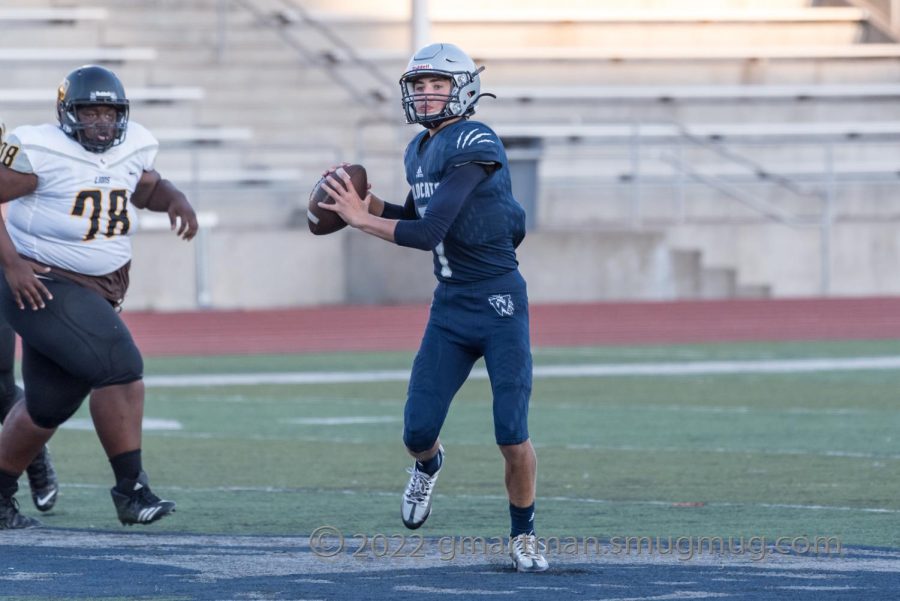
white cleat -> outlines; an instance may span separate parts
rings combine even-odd
[[[524,533],[510,539],[509,548],[513,567],[519,572],[542,572],[548,569],[549,565],[547,561],[538,549],[538,544],[535,534],[524,534]]]
[[[407,470],[410,474],[410,479],[404,492],[401,504],[401,517],[404,525],[410,529],[418,529],[426,521],[430,514],[432,502],[432,493],[440,472],[440,468],[431,476],[424,472],[418,470],[415,464]],[[444,451],[441,445],[438,452],[443,455]]]

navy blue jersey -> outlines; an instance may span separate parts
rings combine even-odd
[[[427,137],[428,131],[423,131],[412,140],[405,151],[404,161],[406,174],[419,219],[426,214],[429,201],[436,189],[454,168],[471,163],[490,165],[490,175],[479,183],[464,201],[441,243],[434,248],[435,276],[442,282],[474,282],[499,276],[517,269],[516,248],[525,236],[525,211],[512,195],[507,156],[499,138],[488,126],[476,121],[462,120],[445,127],[432,137]]]

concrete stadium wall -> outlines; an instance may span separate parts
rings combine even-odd
[[[685,288],[684,281],[700,276],[679,269],[678,253],[686,250],[699,253],[701,268],[720,276],[723,269],[735,273],[737,287],[766,286],[774,297],[819,296],[822,283],[820,230],[814,228],[798,229],[767,223],[685,225],[668,228],[665,233],[570,230],[531,232],[519,250],[520,267],[528,282],[532,302],[569,302],[628,299],[657,300],[728,296],[728,292]],[[209,286],[212,308],[263,308],[341,304],[392,304],[428,302],[435,286],[430,253],[403,248],[348,230],[318,238],[303,230],[283,229],[236,230],[220,229],[209,233]],[[900,230],[894,222],[870,223],[838,222],[831,235],[831,295],[839,296],[900,294]],[[131,290],[126,301],[127,309],[179,310],[197,308],[196,243],[183,243],[167,232],[142,232],[135,235]]]
[[[260,308],[341,304],[384,304],[429,302],[434,286],[431,253],[398,247],[348,229],[330,236],[316,237],[301,229],[243,230],[221,229],[208,233],[208,277],[212,308]],[[587,301],[605,299],[662,299],[674,297],[673,263],[663,235],[657,233],[567,232],[532,232],[520,249],[521,268],[529,282],[529,293],[534,302]],[[180,242],[170,232],[141,232],[135,236],[131,289],[125,305],[130,309],[179,310],[197,308],[197,244]]]
[[[772,297],[799,297],[820,295],[822,288],[822,232],[817,228],[797,229],[773,223],[733,224],[680,226],[668,229],[669,242],[673,248],[700,249],[706,266],[736,269],[739,285],[768,284]],[[835,296],[892,295],[900,294],[900,228],[896,222],[839,222],[834,225],[830,239],[830,283],[828,293]]]

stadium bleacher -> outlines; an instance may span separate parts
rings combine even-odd
[[[51,62],[69,64],[74,62],[89,63],[118,63],[130,61],[151,61],[157,59],[157,53],[153,48],[137,47],[36,47],[32,48],[10,47],[0,48],[0,61],[7,63],[40,62],[44,63]]]
[[[900,47],[869,10],[855,5],[822,6],[803,0],[697,1],[688,8],[674,0],[581,0],[498,2],[431,3],[431,36],[461,44],[487,66],[484,89],[498,93],[498,100],[483,99],[478,114],[507,137],[540,140],[538,226],[547,232],[581,223],[606,230],[635,228],[634,214],[644,226],[680,215],[696,222],[740,214],[741,228],[755,222],[771,238],[765,215],[751,213],[719,191],[677,173],[672,164],[681,164],[791,207],[807,205],[759,173],[794,177],[834,200],[833,214],[848,220],[866,197],[861,216],[880,214],[879,228],[890,213],[899,158],[889,143],[900,134]],[[79,19],[33,19],[11,34],[21,54],[3,56],[9,87],[0,94],[0,107],[11,123],[38,118],[40,87],[52,90],[66,66],[59,50],[84,40],[73,60],[83,56],[113,64],[134,93],[134,117],[154,129],[163,144],[161,166],[180,177],[195,177],[191,185],[203,211],[223,208],[221,223],[228,227],[289,224],[314,176],[337,159],[365,162],[376,191],[389,200],[406,195],[398,157],[412,130],[393,125],[400,119],[396,81],[408,57],[410,2],[377,5],[359,0],[295,0],[261,0],[248,5],[207,0],[131,0],[125,9],[111,0],[99,0]],[[754,286],[778,295],[788,290],[821,293],[819,267],[809,269],[802,284],[775,263],[762,269],[733,249],[738,236],[733,232],[692,247],[673,243],[673,252],[699,251],[706,268],[734,270],[740,283],[722,294]],[[59,10],[48,0],[23,0],[16,11]],[[771,247],[793,248],[798,235],[784,227]],[[748,159],[740,162],[688,140],[692,136]],[[665,226],[663,239],[687,240],[676,226]],[[592,168],[566,177],[567,166],[587,162]],[[541,263],[524,249],[523,262],[537,270]],[[416,288],[407,300],[427,297],[429,290]],[[608,283],[599,283],[592,293],[603,297]],[[44,32],[46,43],[23,44]],[[535,298],[554,294],[536,286]],[[377,263],[379,249],[365,258]]]
[[[0,24],[5,28],[11,24],[19,24],[33,22],[52,24],[72,23],[82,21],[93,21],[104,20],[108,18],[108,13],[105,9],[93,7],[51,7],[42,8],[0,8]]]
[[[637,101],[678,102],[717,100],[741,100],[804,101],[819,99],[850,99],[895,98],[900,97],[900,84],[886,83],[876,83],[865,85],[818,84],[776,85],[725,85],[613,86],[596,85],[568,86],[495,86],[490,89],[500,98],[524,102],[548,101],[557,102],[584,100],[599,102],[623,102],[628,103]]]
[[[205,92],[201,87],[159,87],[129,87],[128,92],[129,101],[137,103],[170,103],[180,101],[198,101],[204,98]],[[44,88],[11,88],[7,87],[0,89],[0,105],[6,106],[17,104],[51,103],[56,100],[54,90],[48,90]]]

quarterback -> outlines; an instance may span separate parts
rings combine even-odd
[[[407,146],[404,159],[406,178],[410,191],[403,206],[384,202],[370,194],[360,200],[345,171],[337,171],[344,185],[337,183],[329,191],[335,205],[320,203],[320,207],[335,211],[352,227],[398,245],[431,251],[437,284],[426,329],[412,369],[404,415],[404,443],[415,460],[401,503],[401,517],[406,528],[419,528],[430,515],[434,488],[445,456],[439,435],[453,398],[479,358],[484,357],[492,388],[495,439],[505,460],[505,481],[509,500],[511,560],[517,571],[545,571],[549,565],[538,548],[534,527],[536,458],[529,436],[527,420],[532,381],[532,364],[526,284],[518,269],[516,249],[525,236],[525,212],[513,196],[507,158],[501,139],[486,124],[470,119],[481,96],[480,71],[469,56],[453,44],[433,44],[416,51],[400,80],[403,108],[407,122],[425,127]]]
[[[12,202],[0,231],[0,314],[21,337],[25,398],[12,407],[0,432],[0,529],[35,527],[39,522],[20,513],[15,497],[18,479],[60,425],[72,415],[90,393],[90,414],[116,480],[110,494],[119,520],[124,524],[148,524],[174,512],[175,502],[160,499],[151,490],[140,458],[144,394],[142,357],[117,310],[128,288],[131,253],[130,234],[135,230],[135,208],[168,213],[174,231],[187,241],[197,234],[196,214],[183,194],[153,168],[159,143],[146,129],[129,119],[129,104],[122,84],[114,73],[102,67],[88,65],[70,72],[58,88],[57,123],[18,127],[9,134],[0,157],[0,202]]]

